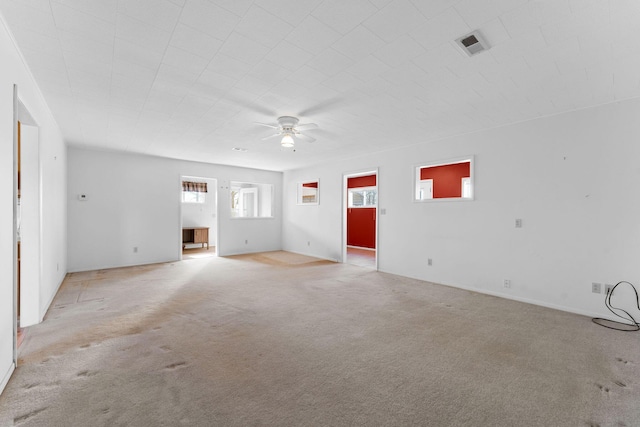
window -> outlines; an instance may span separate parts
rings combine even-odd
[[[300,205],[315,205],[319,204],[319,182],[317,181],[303,182],[298,183],[298,187],[297,202]]]
[[[273,217],[272,209],[273,199],[273,185],[269,184],[251,183],[232,181],[230,186],[231,218],[256,218]]]
[[[205,203],[205,195],[208,191],[206,182],[183,181],[182,184],[183,191],[182,192],[182,203]]]
[[[349,189],[348,194],[348,208],[359,207],[373,207],[377,206],[377,191],[375,187],[363,187],[361,188],[353,188]]]
[[[414,201],[457,200],[473,200],[474,187],[473,182],[473,156],[456,159],[444,162],[438,162],[423,164],[415,167]]]

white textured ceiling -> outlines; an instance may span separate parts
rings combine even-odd
[[[0,8],[70,145],[131,151],[167,157],[278,170],[283,170],[512,123],[640,95],[640,2],[631,0],[241,0],[0,0]],[[322,129],[307,132],[318,140],[314,143],[297,142],[295,152],[281,149],[278,140],[260,141],[271,131],[252,122],[273,122],[279,115],[298,115],[302,122],[316,122]],[[492,48],[470,59],[457,49],[453,40],[478,28]],[[249,149],[245,153],[232,151],[233,146]]]

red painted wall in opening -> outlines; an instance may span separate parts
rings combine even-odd
[[[347,245],[375,249],[375,226],[376,208],[349,208],[347,214]]]
[[[428,167],[421,168],[420,173],[420,179],[433,179],[433,198],[453,198],[462,196],[462,178],[470,177],[470,162]]]
[[[362,176],[358,177],[348,178],[348,188],[371,187],[376,186],[376,175],[370,175],[366,176]]]
[[[352,246],[362,247],[375,249],[376,235],[376,207],[369,207],[365,208],[347,208],[347,245]],[[371,187],[376,186],[377,175],[371,175],[348,178],[348,188],[352,188]]]

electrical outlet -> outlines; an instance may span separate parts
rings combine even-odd
[[[522,228],[522,219],[516,219],[515,222],[515,227],[518,228]]]
[[[245,239],[245,244],[248,244],[248,239]]]
[[[310,241],[307,241],[307,245],[310,246]]]
[[[428,266],[432,266],[432,259],[430,258],[428,258],[427,263]]]
[[[138,247],[133,247],[133,253],[138,253]]]
[[[610,294],[613,289],[614,286],[609,284],[605,284],[605,294],[608,295]]]
[[[602,291],[602,286],[600,283],[592,282],[592,292],[595,293],[601,293]]]
[[[509,279],[505,279],[503,284],[504,288],[511,288],[511,281]]]

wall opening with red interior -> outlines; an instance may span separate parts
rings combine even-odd
[[[426,166],[420,168],[420,179],[423,180],[429,179],[433,180],[433,198],[458,198],[462,197],[462,178],[470,178],[470,162],[464,162],[451,164],[435,166]]]
[[[347,186],[349,193],[349,198],[347,206],[347,245],[350,246],[374,249],[376,248],[376,225],[377,203],[377,177],[375,173],[371,175],[361,176],[348,178],[347,182]]]

